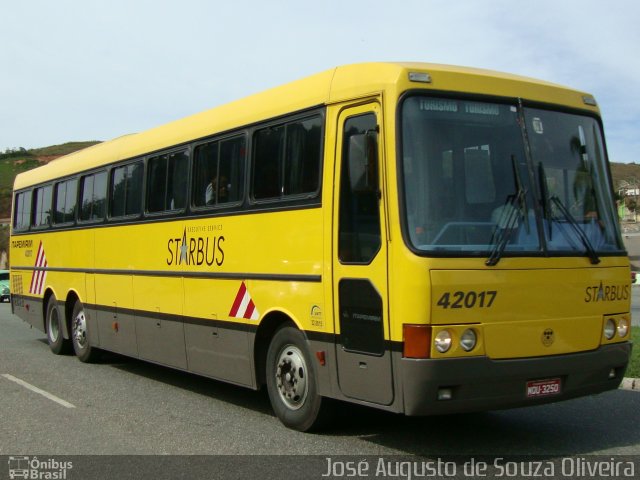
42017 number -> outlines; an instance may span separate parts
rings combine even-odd
[[[442,295],[436,304],[444,309],[453,308],[451,309],[466,308],[487,308],[491,307],[497,295],[497,291],[470,291],[466,292],[461,291],[447,292]]]

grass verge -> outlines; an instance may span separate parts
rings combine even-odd
[[[630,362],[625,375],[626,377],[635,378],[640,378],[640,327],[632,327],[631,332],[631,340],[633,343],[633,348]]]

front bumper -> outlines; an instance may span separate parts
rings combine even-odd
[[[402,378],[404,394],[404,414],[409,415],[427,415],[499,409],[548,403],[601,392],[618,388],[629,361],[632,345],[628,342],[600,347],[593,351],[545,357],[499,360],[493,360],[487,357],[478,357],[447,359],[402,359]],[[551,378],[561,378],[561,393],[557,395],[527,398],[527,382]],[[452,396],[450,400],[438,400],[438,391],[444,388],[451,389]],[[610,378],[611,370],[615,371],[615,376]]]

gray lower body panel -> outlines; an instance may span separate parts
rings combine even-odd
[[[617,388],[622,380],[631,352],[631,343],[603,346],[595,351],[547,357],[500,360],[493,360],[486,357],[478,357],[442,360],[418,360],[402,358],[401,370],[404,399],[404,413],[408,415],[426,415],[499,409],[548,403],[605,391]],[[527,383],[531,381],[560,378],[561,390],[559,394],[532,398],[527,398]],[[438,400],[438,391],[443,388],[450,389],[453,397],[449,400]],[[615,370],[615,376],[610,378],[611,370]]]
[[[253,370],[252,359],[249,349],[249,334],[245,331],[215,326],[211,326],[192,324],[184,324],[184,333],[189,372],[191,372],[241,385],[250,386],[254,384],[252,374]]]
[[[20,295],[13,295],[12,300],[12,309],[14,314],[35,328],[43,332],[45,332],[43,300],[39,298],[22,296]]]

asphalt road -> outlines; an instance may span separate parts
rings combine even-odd
[[[7,303],[0,306],[0,456],[46,452],[52,454],[184,454],[345,455],[537,455],[640,454],[640,392],[620,390],[557,404],[505,411],[440,417],[410,418],[344,404],[334,428],[322,434],[304,434],[285,429],[272,414],[266,393],[252,391],[154,365],[113,355],[94,365],[81,364],[74,356],[57,356],[50,353],[45,336],[11,314]],[[73,405],[69,408],[13,381],[17,378]]]

